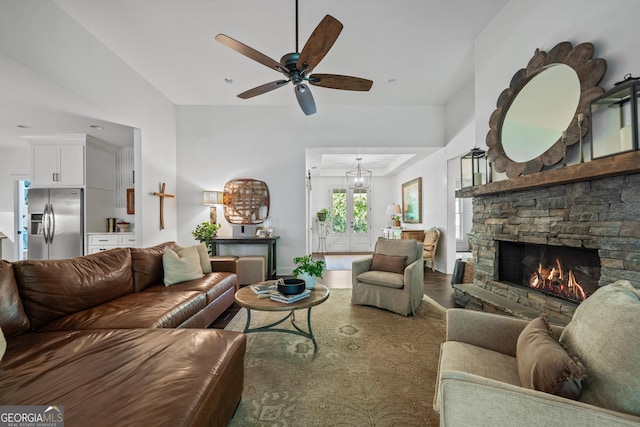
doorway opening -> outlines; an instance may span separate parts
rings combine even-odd
[[[371,251],[370,198],[370,190],[366,188],[350,189],[343,185],[329,188],[329,202],[331,214],[330,221],[330,228],[331,232],[328,238],[327,246],[330,252],[366,252]]]

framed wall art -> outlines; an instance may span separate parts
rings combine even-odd
[[[404,223],[422,223],[422,188],[421,177],[417,178],[402,184],[402,197],[403,219]]]

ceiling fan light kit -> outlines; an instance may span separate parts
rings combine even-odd
[[[298,51],[298,4],[296,0],[296,51],[284,55],[279,62],[236,40],[223,34],[218,34],[215,38],[218,42],[255,61],[283,74],[285,78],[261,85],[236,95],[242,99],[248,99],[271,91],[281,87],[290,82],[293,84],[296,97],[301,108],[305,115],[311,115],[316,113],[316,106],[311,92],[305,82],[315,86],[342,90],[359,91],[369,91],[372,86],[373,81],[357,77],[333,74],[309,74],[318,65],[336,41],[343,27],[342,23],[330,15],[326,15],[317,26],[305,44],[301,52]]]

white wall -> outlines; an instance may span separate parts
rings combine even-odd
[[[402,224],[404,228],[426,230],[436,226],[442,234],[436,256],[435,268],[439,271],[446,272],[446,261],[447,245],[445,237],[447,226],[447,214],[446,205],[447,195],[446,150],[443,148],[425,159],[397,174],[394,179],[395,199],[402,203],[401,188],[402,184],[418,177],[422,177],[422,222],[418,224]],[[444,130],[444,120],[441,125]]]
[[[132,69],[50,0],[23,0],[18,1],[3,1],[0,17],[0,54],[40,75],[53,86],[57,86],[61,94],[68,93],[68,97],[61,96],[57,109],[65,112],[131,126],[140,129],[140,138],[135,143],[136,169],[136,230],[139,235],[139,244],[147,246],[176,238],[177,222],[177,212],[175,199],[165,203],[166,230],[159,231],[159,201],[152,193],[158,190],[161,182],[167,182],[167,192],[176,193],[176,145],[175,106]],[[45,100],[49,108],[56,109],[51,100]],[[0,198],[9,196],[3,192]]]
[[[596,0],[565,0],[559,1],[545,0],[539,1],[511,0],[476,40],[475,68],[476,140],[480,147],[484,147],[489,118],[495,107],[498,96],[508,85],[515,72],[525,67],[537,48],[548,51],[561,41],[570,41],[574,46],[583,42],[594,43],[596,57],[604,58],[608,64],[608,70],[600,86],[608,90],[627,73],[637,76],[640,69],[640,57],[635,52],[637,48],[637,17],[640,10],[640,3],[636,0],[615,0],[608,2]]]
[[[193,244],[191,232],[198,223],[208,219],[207,207],[201,205],[201,191],[206,190],[222,190],[226,181],[237,178],[250,178],[265,181],[269,187],[272,224],[277,235],[281,236],[277,246],[278,274],[289,274],[293,267],[292,259],[305,253],[306,232],[305,225],[305,147],[386,147],[390,146],[411,147],[442,147],[444,143],[444,109],[440,107],[421,106],[411,107],[345,107],[321,105],[317,115],[303,116],[293,98],[292,105],[285,107],[245,107],[181,106],[177,108],[178,128],[178,148],[177,155],[178,187],[178,243]],[[229,224],[223,224],[221,235],[231,235]],[[400,200],[398,184],[394,200]]]
[[[445,270],[449,275],[453,272],[456,256],[455,215],[455,199],[456,181],[460,176],[460,157],[476,145],[475,136],[475,107],[474,103],[475,89],[475,83],[471,82],[461,88],[447,104],[445,108],[446,114],[445,127],[447,140],[446,153],[447,166],[446,215],[446,230],[441,238],[442,248],[438,249],[438,256],[445,256]],[[466,220],[471,221],[470,215]]]

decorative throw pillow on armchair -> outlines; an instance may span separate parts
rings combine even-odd
[[[566,349],[552,336],[547,317],[543,315],[529,322],[520,334],[517,341],[516,358],[518,372],[522,386],[528,388],[553,394],[572,399],[576,399],[580,396],[582,389],[582,381],[585,377],[585,369],[581,362],[574,356],[568,353]]]
[[[403,274],[407,257],[405,256],[401,256],[385,255],[378,253],[374,253],[372,263],[370,270],[373,271],[383,271],[401,274]]]

